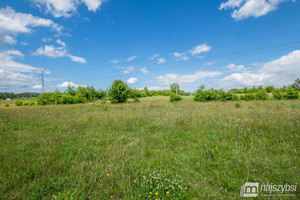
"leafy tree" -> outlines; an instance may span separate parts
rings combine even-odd
[[[119,80],[115,80],[109,89],[109,92],[108,92],[110,100],[114,103],[121,103],[126,102],[129,96],[129,92],[128,87],[123,81]]]
[[[293,84],[290,86],[297,91],[300,91],[300,80],[298,77]]]
[[[178,94],[179,92],[179,84],[177,83],[172,83],[170,86],[170,90],[173,94],[174,93]]]

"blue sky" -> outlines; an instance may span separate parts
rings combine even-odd
[[[291,0],[226,0],[220,1],[190,0],[71,0],[1,0],[0,5],[0,91],[12,91],[16,92],[27,91],[41,91],[41,71],[45,71],[45,91],[51,91],[57,88],[64,90],[66,86],[91,85],[97,88],[107,89],[114,79],[121,79],[133,88],[167,89],[172,82],[178,82],[181,88],[187,91],[194,91],[199,85],[204,84],[208,87],[229,89],[234,88],[271,85],[280,86],[290,84],[300,76],[300,2]]]

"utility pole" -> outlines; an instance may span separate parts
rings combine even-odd
[[[45,91],[44,82],[44,70],[42,70],[41,74],[42,72],[41,76],[42,74],[42,81],[41,79],[42,83],[42,87],[41,90],[42,88],[42,93],[46,92]]]

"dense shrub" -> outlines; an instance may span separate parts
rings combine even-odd
[[[134,103],[140,103],[140,102],[139,98],[135,97],[134,99]]]
[[[123,81],[119,80],[115,80],[112,85],[109,89],[109,97],[113,104],[114,103],[121,103],[126,102],[129,96],[129,91],[128,87]]]
[[[255,93],[255,99],[260,100],[267,100],[268,99],[268,95],[266,91],[265,90],[261,90]]]
[[[3,107],[9,107],[9,104],[7,103],[3,105],[5,106]]]
[[[183,98],[179,95],[175,94],[171,94],[170,97],[170,102],[181,101],[182,99]]]
[[[14,102],[16,106],[22,106],[23,105],[23,101],[20,99],[18,99]]]
[[[233,101],[238,100],[237,94],[236,96],[233,91],[230,91],[226,92],[223,90],[217,90],[213,89],[207,90],[203,90],[203,88],[200,88],[195,92],[194,97],[194,101],[206,102],[207,101],[228,101],[232,100]]]
[[[246,94],[241,96],[241,100],[250,101],[257,99],[256,98],[254,94],[255,93],[248,93]]]
[[[299,97],[299,92],[294,89],[295,88],[290,87],[287,91],[287,92],[284,97],[286,98],[284,99],[298,99]]]
[[[240,108],[241,106],[242,105],[238,102],[236,102],[235,105],[236,108]]]
[[[279,100],[283,99],[284,97],[284,96],[280,91],[279,89],[274,89],[276,90],[273,90],[272,94],[274,99]]]

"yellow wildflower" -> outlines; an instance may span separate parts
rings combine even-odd
[[[156,192],[155,194],[157,197],[158,193],[158,192]]]
[[[152,195],[152,192],[149,192],[150,195]]]
[[[145,179],[145,176],[142,177]]]
[[[110,196],[110,198],[113,198],[113,196]]]
[[[167,190],[166,194],[169,195],[169,192]]]
[[[105,174],[108,176],[109,176],[109,174]]]

